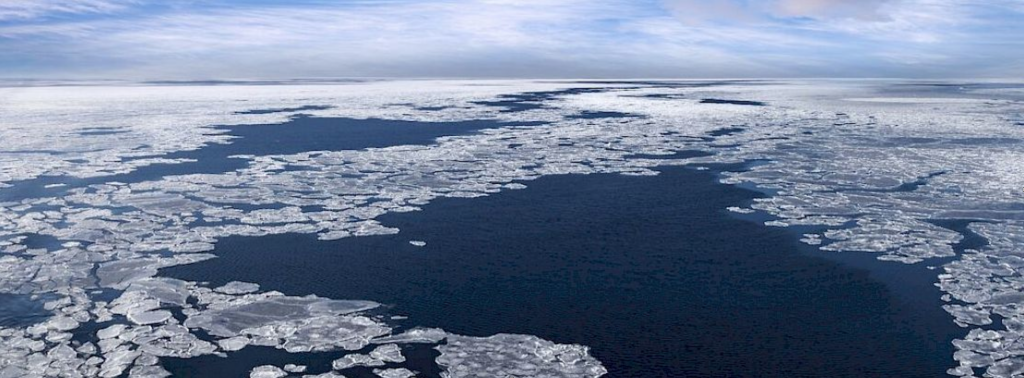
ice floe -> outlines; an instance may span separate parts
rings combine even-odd
[[[278,367],[270,365],[264,365],[253,368],[250,374],[250,378],[280,378],[284,377],[288,375],[288,373],[282,369]]]
[[[534,377],[599,377],[608,371],[596,360],[589,356],[587,348],[579,345],[560,345],[533,336],[504,334],[488,337],[448,336],[447,343],[436,348],[442,353],[437,362],[446,368],[445,377],[451,378],[466,377],[507,377],[511,376]]]
[[[373,373],[382,378],[410,378],[415,377],[416,373],[408,369],[404,368],[395,368],[391,369],[374,369]]]

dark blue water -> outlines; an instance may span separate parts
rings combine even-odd
[[[711,137],[731,136],[742,132],[746,129],[739,127],[729,127],[713,130],[708,133]]]
[[[639,80],[581,80],[574,83],[587,84],[603,84],[632,85],[649,88],[704,88],[729,85],[761,85],[773,83],[771,81],[761,80],[729,80],[707,81],[692,81],[688,80],[684,81],[660,80],[651,81]]]
[[[685,94],[665,93],[658,93],[654,94],[650,94],[638,95],[628,96],[630,97],[649,98],[654,99],[669,100],[684,99],[689,98]]]
[[[510,123],[487,120],[440,123],[373,119],[329,118],[314,118],[306,116],[298,116],[285,123],[216,127],[228,134],[237,137],[228,144],[211,144],[197,150],[172,153],[162,157],[173,159],[193,159],[197,162],[174,164],[158,164],[142,167],[130,173],[110,176],[83,179],[64,176],[44,176],[34,179],[10,183],[14,186],[0,190],[0,201],[49,196],[61,196],[72,188],[111,182],[139,182],[159,179],[166,176],[205,173],[223,173],[245,168],[249,161],[245,159],[230,158],[235,155],[262,155],[291,154],[309,151],[338,151],[402,145],[422,145],[433,144],[438,137],[469,134],[484,129],[511,126],[536,126],[542,123]],[[269,112],[294,110],[299,108],[287,109],[265,109],[252,112]],[[54,184],[65,184],[57,187],[45,187]]]
[[[505,113],[520,112],[544,108],[545,102],[556,98],[562,96],[590,93],[598,93],[613,90],[620,90],[625,88],[571,88],[561,90],[499,95],[496,100],[486,101],[477,101],[472,103],[479,105],[501,108],[500,112]]]
[[[792,231],[768,227],[729,215],[724,208],[749,202],[756,193],[715,182],[715,173],[675,167],[653,178],[604,175],[546,177],[527,183],[530,188],[476,199],[442,199],[425,206],[422,212],[387,215],[380,221],[403,230],[400,234],[320,242],[312,235],[281,235],[257,238],[232,237],[217,244],[218,259],[163,270],[164,275],[219,284],[234,280],[250,281],[290,294],[316,294],[336,298],[370,299],[393,305],[391,312],[409,316],[408,324],[439,327],[457,333],[481,336],[504,332],[532,334],[558,342],[587,344],[615,377],[861,377],[866,376],[939,377],[953,364],[950,340],[960,332],[938,305],[905,300],[910,297],[938,298],[933,275],[905,275],[921,284],[896,294],[879,276],[903,276],[904,265],[874,261],[869,254],[852,264],[815,257],[820,253],[798,243]],[[422,249],[408,244],[409,239],[428,242]]]
[[[321,110],[325,110],[333,108],[333,106],[325,105],[305,105],[301,106],[288,108],[278,108],[258,109],[236,112],[236,114],[250,114],[248,115],[259,114],[283,113],[290,112],[297,112]]]
[[[767,105],[763,102],[757,101],[733,100],[725,99],[718,99],[709,98],[705,99],[701,99],[700,103],[705,104],[729,104],[733,105],[756,106],[763,106]]]
[[[33,298],[29,295],[0,293],[0,327],[10,328],[31,326],[46,320],[53,314],[44,308],[44,301],[57,299],[51,296],[40,298]]]
[[[173,358],[162,359],[162,365],[177,378],[206,377],[248,377],[248,373],[252,368],[262,365],[273,365],[281,367],[286,364],[306,365],[309,369],[303,374],[319,374],[331,371],[331,362],[349,353],[368,353],[376,346],[371,346],[355,352],[303,353],[291,353],[271,347],[249,346],[241,350],[229,353],[229,359],[211,355],[187,359]],[[434,345],[424,344],[404,344],[401,351],[408,361],[400,364],[389,363],[379,368],[391,368],[402,367],[419,372],[419,377],[439,377],[441,370],[434,360],[440,353],[433,349]],[[372,372],[373,368],[356,367],[344,370],[344,375],[349,378],[380,378]]]
[[[627,158],[634,159],[642,159],[665,160],[683,159],[701,157],[712,156],[713,154],[708,152],[696,150],[684,150],[678,151],[670,155],[663,155],[641,154],[628,155]]]
[[[610,91],[617,91],[642,88],[702,88],[741,83],[741,81],[680,82],[668,81],[616,81],[574,81],[580,84],[604,84],[625,85],[617,87],[571,88],[551,91],[531,92],[512,94],[500,95],[494,100],[472,102],[475,104],[501,108],[500,112],[520,112],[544,108],[545,102],[563,96],[590,93],[598,93]],[[721,100],[710,100],[713,101],[729,101],[719,103],[736,103],[742,105],[752,105],[754,102]],[[749,84],[757,83],[754,81]]]
[[[955,253],[960,254],[969,249],[977,250],[985,247],[989,245],[989,241],[984,237],[976,233],[969,229],[970,224],[982,221],[967,219],[939,219],[935,220],[931,220],[930,223],[959,233],[963,238],[952,246]]]
[[[584,111],[577,114],[566,116],[567,119],[590,119],[613,118],[641,118],[642,116],[634,114],[625,113],[621,112],[607,111]]]
[[[113,135],[125,133],[129,130],[120,128],[106,127],[91,127],[87,128],[81,128],[77,135],[84,136],[94,136]]]

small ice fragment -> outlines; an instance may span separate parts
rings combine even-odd
[[[739,207],[735,206],[732,206],[727,208],[728,211],[736,213],[745,214],[749,214],[754,212],[754,210],[752,209]]]
[[[136,324],[143,325],[161,323],[169,319],[172,315],[169,311],[163,310],[159,310],[153,311],[130,312],[127,316],[129,320]]]
[[[417,247],[422,247],[426,245],[426,242],[422,241],[414,240],[413,241],[409,241],[409,245],[410,244]]]
[[[315,375],[304,375],[301,377],[306,378],[345,378],[345,376],[332,372],[326,372],[328,373],[324,373]]]
[[[369,353],[371,357],[385,362],[391,362],[400,363],[406,361],[405,357],[401,354],[401,350],[399,346],[395,344],[386,344],[378,347]]]
[[[214,289],[214,291],[225,294],[235,295],[242,294],[246,294],[255,292],[259,290],[259,285],[254,283],[241,282],[237,281],[232,281],[220,287]]]
[[[362,354],[350,354],[337,359],[332,362],[332,368],[335,370],[342,370],[357,366],[365,366],[370,367],[383,366],[385,361]]]
[[[79,322],[69,317],[63,316],[55,317],[49,322],[50,328],[55,329],[59,331],[69,331],[74,329],[79,326]]]
[[[803,238],[799,240],[809,245],[820,245],[822,244],[822,240],[820,235],[816,234],[803,234],[804,238]]]
[[[122,333],[127,327],[126,325],[122,324],[115,324],[103,329],[97,331],[97,337],[102,340],[103,339],[108,339],[116,337]]]
[[[415,376],[415,373],[405,368],[395,368],[391,369],[374,369],[373,373],[383,378],[411,378]]]
[[[435,328],[414,328],[416,329],[409,330],[401,334],[383,337],[373,340],[374,343],[431,343],[437,343],[447,337],[447,333],[444,330]]]
[[[435,359],[438,365],[445,369],[441,376],[452,378],[524,376],[562,378],[574,377],[583,378],[596,378],[605,375],[607,371],[600,362],[589,355],[589,347],[571,344],[558,344],[529,335],[499,334],[489,337],[476,337],[452,335],[447,336],[448,342],[435,348],[442,354]]]
[[[250,341],[247,337],[243,336],[237,336],[229,338],[220,340],[217,343],[223,350],[228,351],[236,351],[241,349],[249,345]]]
[[[287,373],[283,370],[275,366],[269,365],[264,365],[253,368],[250,374],[250,378],[279,378],[287,376]]]

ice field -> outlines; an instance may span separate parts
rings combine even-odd
[[[866,253],[890,263],[931,266],[950,321],[961,327],[948,375],[1008,377],[1024,375],[1024,113],[1024,83],[864,81],[428,81],[424,80],[288,85],[102,85],[0,87],[0,308],[0,340],[0,376],[168,377],[160,359],[230,354],[250,347],[272,347],[291,353],[351,351],[332,362],[332,371],[313,375],[300,365],[256,367],[251,377],[338,376],[362,367],[383,378],[415,376],[402,353],[407,345],[427,345],[438,353],[436,363],[445,377],[493,376],[598,377],[608,372],[586,345],[558,343],[527,334],[461,335],[426,324],[400,328],[389,308],[368,298],[302,296],[264,290],[257,281],[216,285],[161,276],[159,269],[213,260],[219,239],[298,233],[326,241],[402,232],[376,219],[386,214],[412,212],[440,198],[475,198],[529,187],[532,181],[545,176],[602,174],[657,176],[659,167],[680,166],[703,169],[710,165],[744,163],[745,169],[723,172],[719,182],[764,192],[750,206],[727,208],[736,215],[765,214],[767,227],[821,226],[824,231],[804,234],[802,241],[824,254]],[[356,134],[342,141],[314,126],[318,119],[344,119]],[[954,246],[973,234],[985,242],[958,252]],[[412,247],[430,246],[433,241],[412,239]],[[944,226],[952,220],[966,225],[963,231]]]

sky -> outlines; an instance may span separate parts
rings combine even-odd
[[[372,0],[0,0],[0,78],[166,80],[315,78],[324,77],[493,78],[775,78],[788,77],[1019,78],[1024,75],[1024,0]]]

